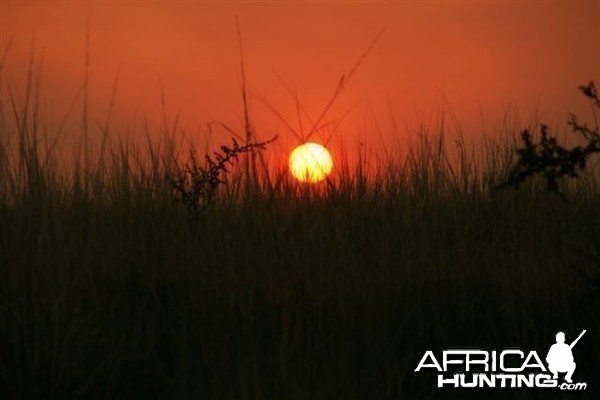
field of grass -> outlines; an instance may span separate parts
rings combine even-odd
[[[75,167],[64,168],[67,155],[51,150],[32,105],[23,107],[3,108],[0,117],[0,398],[13,399],[367,399],[460,398],[551,398],[555,392],[497,390],[466,393],[434,390],[434,374],[413,372],[425,351],[464,346],[497,350],[508,346],[537,351],[543,358],[557,331],[566,331],[569,340],[585,328],[589,331],[575,349],[577,380],[588,382],[589,389],[580,398],[597,394],[600,345],[596,337],[600,322],[600,179],[594,167],[566,187],[568,202],[545,192],[540,182],[532,181],[518,191],[493,192],[491,183],[501,181],[514,161],[512,143],[484,146],[475,153],[455,151],[427,131],[406,157],[380,166],[376,172],[365,175],[360,165],[319,186],[298,185],[284,172],[268,180],[259,169],[251,183],[245,179],[243,162],[233,169],[192,230],[188,222],[188,212],[176,198],[171,182],[177,171],[173,148],[150,144],[145,149],[119,144],[106,147],[99,158],[82,155]],[[459,156],[448,162],[450,150]]]

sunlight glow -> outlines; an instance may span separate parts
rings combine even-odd
[[[297,179],[302,182],[315,183],[322,181],[331,171],[333,167],[333,161],[329,152],[326,148],[319,144],[315,143],[306,143],[295,148],[291,154],[289,160],[289,166],[291,174]]]

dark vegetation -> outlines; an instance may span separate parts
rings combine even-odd
[[[532,135],[527,129],[521,133],[522,147],[517,149],[518,161],[511,171],[507,181],[497,187],[497,189],[503,189],[507,187],[518,189],[527,178],[538,175],[542,176],[546,184],[546,190],[567,199],[559,190],[559,181],[564,177],[576,178],[585,168],[591,155],[600,152],[600,135],[597,122],[595,127],[591,128],[586,124],[580,124],[576,116],[572,115],[567,123],[575,133],[579,133],[587,142],[584,146],[578,146],[568,149],[559,144],[556,138],[549,135],[547,126],[542,124],[540,128],[540,141],[535,143]],[[588,84],[579,87],[583,94],[590,99],[595,107],[600,111],[600,99],[593,81]]]

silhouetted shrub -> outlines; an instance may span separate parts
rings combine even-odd
[[[580,124],[575,115],[571,114],[567,123],[574,132],[581,134],[588,143],[584,146],[578,146],[568,149],[560,145],[555,138],[548,133],[548,127],[542,124],[540,130],[540,137],[539,142],[534,141],[533,135],[526,129],[521,133],[522,147],[517,149],[518,160],[516,164],[511,170],[507,180],[496,187],[497,191],[509,187],[518,189],[525,180],[536,175],[542,176],[545,181],[547,190],[560,196],[566,198],[559,188],[559,180],[564,177],[577,178],[579,173],[585,169],[589,156],[600,151],[600,134],[597,122],[595,127],[591,128],[586,124]],[[600,99],[593,81],[586,85],[581,85],[579,88],[585,96],[592,100],[595,107],[600,109]]]

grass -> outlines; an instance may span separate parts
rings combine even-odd
[[[421,140],[402,161],[384,163],[367,177],[364,166],[343,170],[327,184],[310,188],[293,182],[285,172],[269,175],[258,169],[248,182],[243,164],[229,173],[194,230],[188,229],[186,209],[176,200],[170,180],[177,170],[177,152],[172,145],[149,144],[145,149],[123,144],[101,145],[102,151],[74,159],[74,167],[61,163],[65,156],[44,140],[47,136],[29,93],[20,107],[13,97],[12,112],[0,112],[0,393],[11,399],[377,399],[469,397],[550,398],[551,393],[526,391],[442,392],[433,389],[433,376],[412,373],[424,351],[458,346],[535,349],[544,357],[558,330],[566,331],[568,340],[585,328],[589,332],[576,347],[576,378],[591,386],[581,397],[597,394],[598,341],[600,286],[600,181],[592,168],[565,188],[569,202],[543,192],[543,181],[528,182],[518,191],[491,192],[490,186],[507,175],[514,157],[512,143],[482,146],[473,154],[460,142],[455,160],[449,161],[451,150],[431,132],[421,132]]]

